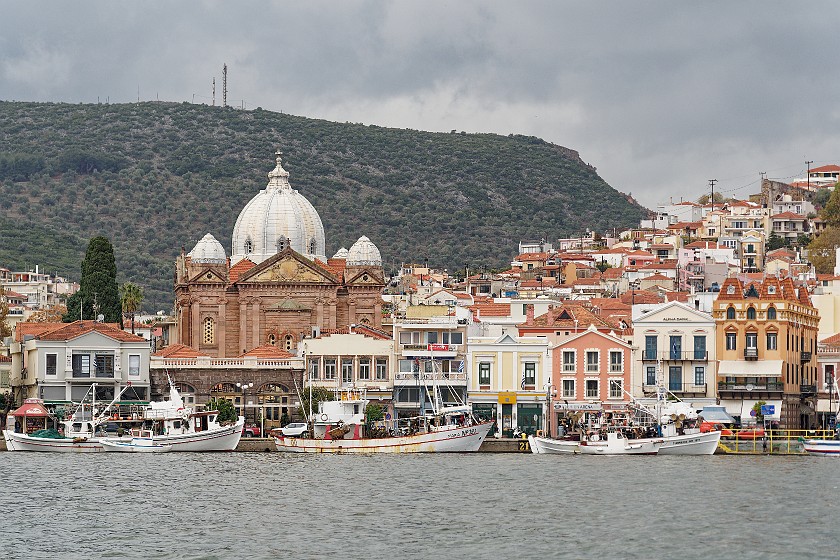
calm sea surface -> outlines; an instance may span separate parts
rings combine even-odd
[[[446,558],[673,558],[677,559],[758,558],[837,558],[840,554],[840,460],[812,457],[601,457],[489,454],[379,456],[321,456],[269,453],[123,455],[119,454],[44,454],[0,452],[0,478],[3,496],[0,518],[0,556],[11,559],[140,558],[226,559],[283,558],[437,559]]]

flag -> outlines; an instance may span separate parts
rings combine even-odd
[[[459,373],[463,373],[464,371],[465,364],[463,360],[459,363],[458,370]]]
[[[96,355],[94,355],[92,361],[92,369],[95,374],[97,371],[97,362]]]
[[[521,383],[520,385],[521,389],[525,390],[526,380],[526,375],[524,371],[523,371]]]

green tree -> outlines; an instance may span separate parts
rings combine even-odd
[[[713,203],[720,203],[724,202],[724,198],[721,192],[714,192],[714,198]],[[697,199],[698,204],[705,204],[709,202],[710,194],[704,194]]]
[[[140,287],[130,282],[125,282],[120,288],[121,304],[123,316],[129,317],[131,324],[131,333],[135,334],[134,324],[135,314],[140,311],[143,298],[143,289]]]
[[[334,400],[334,393],[328,388],[321,386],[312,386],[312,405],[311,409],[313,414],[317,413],[319,403],[321,402]],[[301,397],[301,404],[298,408],[298,413],[301,418],[309,419],[309,389],[304,387]]]
[[[840,227],[829,227],[808,244],[808,258],[814,266],[817,273],[826,274],[832,273],[835,266],[836,249],[840,244]]]
[[[840,227],[840,189],[835,188],[832,192],[826,204],[820,213],[820,217],[827,223],[827,226]]]
[[[763,423],[764,416],[761,410],[762,406],[766,405],[766,401],[760,400],[753,405],[752,409],[755,413],[756,422],[759,424]]]
[[[774,232],[772,232],[768,239],[768,250],[773,250],[781,248],[786,246],[786,240]]]
[[[238,419],[238,414],[233,404],[230,400],[224,399],[211,398],[204,406],[204,410],[214,410],[218,411],[218,421],[221,423],[227,423],[236,422]]]
[[[121,304],[116,279],[116,266],[113,246],[109,240],[103,236],[91,238],[81,266],[80,290],[68,299],[67,306],[67,313],[64,317],[65,322],[71,322],[82,318],[95,319],[99,314],[103,315],[106,322],[122,324]]]
[[[365,407],[365,412],[366,422],[370,423],[382,420],[385,414],[385,410],[383,406],[377,403],[370,403]]]

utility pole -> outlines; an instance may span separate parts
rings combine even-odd
[[[807,172],[806,171],[807,181],[807,188],[810,193],[810,166],[813,162],[813,160],[809,161],[806,160]]]
[[[215,106],[216,85],[215,81],[215,77],[213,77],[212,82],[212,106]]]
[[[223,66],[223,107],[227,107],[227,67],[226,62]]]
[[[719,182],[715,179],[709,179],[709,182],[711,191],[711,195],[710,202],[712,205],[712,210],[714,210],[714,186],[716,182]]]

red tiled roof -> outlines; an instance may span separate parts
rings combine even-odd
[[[673,279],[661,274],[658,273],[644,278],[639,279],[643,281],[646,280],[652,280],[659,281],[663,280],[668,281],[673,281]]]
[[[667,292],[664,294],[666,302],[677,301],[683,303],[687,303],[689,298],[691,294],[688,292]]]
[[[524,253],[517,256],[514,260],[521,261],[542,261],[548,259],[548,254],[544,252],[538,253]]]
[[[653,292],[646,290],[630,290],[621,295],[620,299],[623,303],[631,305],[636,304],[654,304],[663,302],[663,297]]]
[[[195,358],[201,356],[208,356],[208,355],[200,352],[188,346],[181,344],[172,344],[152,354],[153,356],[165,358]]]
[[[144,338],[130,333],[120,329],[119,324],[111,323],[101,323],[94,321],[86,320],[66,323],[61,327],[42,333],[36,337],[41,340],[64,341],[70,340],[91,332],[97,332],[116,340],[123,342],[145,342]]]
[[[824,344],[836,346],[840,345],[840,333],[837,333],[833,335],[824,339],[820,342]]]
[[[231,283],[236,282],[240,276],[255,266],[257,265],[248,259],[243,259],[238,262],[230,269],[229,274],[229,278]]]
[[[26,322],[21,322],[16,325],[15,330],[15,342],[22,342],[27,334],[28,335],[37,336],[50,331],[60,328],[66,324],[64,323],[48,323]]]
[[[274,345],[268,344],[251,349],[239,357],[252,357],[274,359],[286,359],[295,357],[294,355]]]
[[[807,217],[788,211],[782,213],[771,216],[774,219],[778,218],[792,220],[805,220]]]
[[[509,317],[511,313],[511,304],[507,303],[487,303],[481,302],[466,307],[475,313],[477,310],[480,317]]]
[[[840,172],[840,166],[832,164],[828,165],[810,169],[810,173],[829,172]]]

